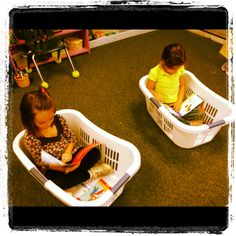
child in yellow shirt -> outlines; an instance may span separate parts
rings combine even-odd
[[[173,108],[177,113],[180,109],[183,101],[185,97],[186,83],[185,76],[185,72],[186,54],[185,50],[181,44],[177,43],[172,44],[168,45],[164,48],[161,58],[161,60],[158,65],[151,69],[148,76],[147,87],[156,99],[161,103],[167,104]],[[201,119],[204,113],[199,106],[184,116],[180,117],[176,117],[182,122],[189,125],[201,125],[202,121]]]

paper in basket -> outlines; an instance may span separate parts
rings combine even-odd
[[[90,201],[95,200],[103,195],[104,192],[111,188],[103,179],[99,179],[93,186],[81,195],[82,196],[77,197],[78,200],[85,201]]]

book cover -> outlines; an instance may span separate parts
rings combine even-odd
[[[189,97],[184,100],[182,104],[179,112],[174,111],[170,106],[166,105],[167,110],[171,113],[177,116],[181,117],[187,114],[203,102],[203,98],[202,100],[198,95],[194,94],[190,95]]]
[[[78,152],[73,160],[73,164],[79,164],[88,152],[95,147],[99,145],[99,142],[95,142],[95,143],[90,144],[85,147]]]
[[[105,180],[101,179],[99,179],[94,185],[85,192],[78,197],[77,198],[78,200],[85,201],[90,201],[98,199],[99,197],[103,195],[103,193],[109,189],[111,189],[111,187],[107,184]]]

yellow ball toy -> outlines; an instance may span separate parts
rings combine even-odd
[[[60,58],[58,59],[56,59],[55,62],[56,64],[60,64],[62,61],[62,59]]]
[[[75,70],[72,72],[72,76],[75,78],[78,78],[80,75],[79,71]]]
[[[41,86],[47,89],[49,88],[49,84],[48,83],[44,81],[44,82],[41,83]]]
[[[32,68],[30,68],[26,67],[25,70],[27,73],[32,73]]]

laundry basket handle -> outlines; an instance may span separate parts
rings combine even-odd
[[[222,124],[226,124],[227,123],[223,120],[219,120],[219,121],[214,122],[210,124],[208,124],[209,129],[219,126],[224,125]]]
[[[127,181],[130,177],[130,175],[126,173],[125,174],[112,188],[111,191],[113,194],[114,195]]]
[[[159,109],[160,106],[161,108],[161,104],[153,97],[150,98],[150,99],[155,106]]]
[[[44,185],[48,180],[37,168],[34,167],[28,171],[35,177],[33,178],[36,178],[39,182],[39,183],[43,185],[44,187]]]

